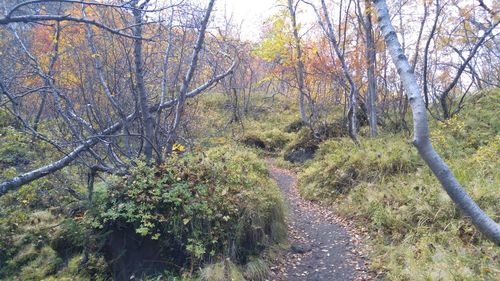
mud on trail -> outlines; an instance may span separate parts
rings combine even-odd
[[[272,267],[271,280],[288,281],[314,281],[375,280],[375,276],[368,271],[366,261],[359,248],[361,247],[360,236],[348,228],[342,219],[336,216],[332,211],[313,202],[301,198],[298,192],[296,176],[292,172],[275,167],[272,160],[267,160],[271,176],[276,180],[286,199],[289,213],[287,218],[288,232],[290,248],[286,253],[281,263]]]

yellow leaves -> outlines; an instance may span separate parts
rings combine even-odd
[[[269,62],[279,60],[279,63],[284,63],[289,62],[289,47],[292,41],[292,29],[290,25],[285,21],[286,13],[277,13],[279,14],[270,17],[267,21],[271,26],[264,31],[264,38],[261,42],[258,47],[253,50],[253,54]]]
[[[371,6],[365,8],[365,13],[370,14],[372,15],[377,13],[377,12],[376,8],[372,5],[369,5]]]
[[[59,78],[63,79],[62,80],[61,83],[64,83],[65,86],[69,87],[78,85],[81,81],[79,80],[81,80],[77,73],[73,71],[65,71],[61,73]]]
[[[175,143],[172,148],[173,151],[176,152],[180,153],[185,151],[185,147],[183,145],[179,143]]]
[[[440,37],[438,41],[438,46],[436,47],[442,48],[442,47],[450,45],[452,42],[450,37]]]

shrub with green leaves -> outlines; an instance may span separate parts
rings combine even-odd
[[[208,150],[189,153],[169,159],[161,166],[148,166],[140,162],[127,177],[105,176],[95,184],[92,205],[82,199],[78,199],[66,192],[60,182],[48,177],[24,186],[17,191],[1,196],[0,204],[0,280],[88,280],[92,278],[105,280],[109,278],[113,263],[107,255],[106,240],[114,233],[130,229],[136,240],[151,241],[165,262],[164,272],[158,271],[154,276],[185,276],[184,280],[192,280],[187,276],[196,276],[196,268],[230,259],[243,274],[250,263],[284,240],[286,234],[283,199],[275,182],[269,177],[265,163],[257,154],[243,147],[232,145],[216,146]],[[70,173],[79,174],[70,168],[57,175],[60,179],[71,179]],[[19,172],[14,168],[2,171],[2,177],[13,177]],[[87,187],[75,183],[74,189],[83,195]],[[266,268],[259,271],[248,271],[256,276],[261,276]],[[25,135],[20,136],[30,144]],[[34,164],[41,159],[33,158]]]
[[[93,227],[107,231],[118,230],[118,226],[132,227],[138,237],[143,237],[157,242],[159,254],[167,259],[177,256],[186,257],[178,260],[172,259],[171,262],[181,262],[176,268],[195,268],[207,262],[220,260],[229,257],[241,263],[246,262],[249,257],[258,255],[269,247],[282,241],[285,237],[284,213],[283,202],[278,187],[269,177],[265,163],[254,154],[238,147],[224,146],[211,149],[203,153],[194,153],[170,159],[160,167],[146,165],[142,163],[132,170],[130,177],[108,179],[109,186],[99,185],[96,189],[94,209],[86,219]]]

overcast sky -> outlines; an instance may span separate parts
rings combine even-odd
[[[220,21],[226,14],[228,18],[231,14],[233,18],[233,23],[241,26],[241,39],[257,41],[259,38],[263,21],[277,11],[277,6],[280,1],[276,0],[216,0],[215,13],[216,21]],[[316,22],[316,16],[310,7],[302,3],[299,7],[298,21],[302,26],[302,31],[307,30],[309,25]],[[475,3],[475,0],[460,0],[461,5]],[[483,0],[490,8],[492,5],[492,0]],[[419,15],[418,12],[413,11],[413,17]],[[335,17],[336,9],[331,15]]]
[[[218,0],[216,3],[216,18],[220,19],[223,18],[225,13],[233,16],[233,22],[241,26],[241,38],[245,40],[253,40],[255,41],[259,39],[263,21],[278,10],[278,3],[281,1],[273,0]],[[313,11],[306,5],[299,6],[298,22],[304,26],[316,21],[316,17]]]
[[[276,4],[276,0],[221,0],[216,2],[217,17],[224,17],[225,10],[228,16],[232,14],[234,19],[234,23],[242,26],[241,35],[242,39],[256,40],[259,37],[263,20],[270,16],[275,10]]]

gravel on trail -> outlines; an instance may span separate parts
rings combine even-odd
[[[367,262],[364,255],[360,249],[362,245],[363,235],[355,230],[343,219],[335,215],[330,209],[313,202],[301,198],[298,192],[296,175],[290,171],[274,166],[272,160],[268,158],[268,163],[270,174],[276,181],[281,189],[287,201],[288,211],[287,223],[290,248],[284,255],[283,259],[276,265],[272,266],[270,280],[283,281],[294,281],[305,280],[309,281],[360,280],[376,280],[374,274],[367,269]]]

